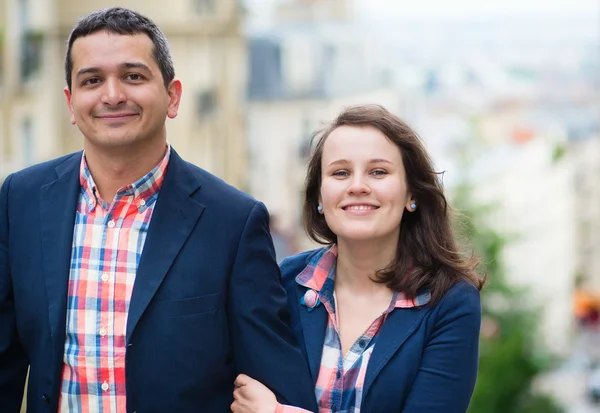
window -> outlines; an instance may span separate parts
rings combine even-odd
[[[4,49],[5,45],[4,34],[4,30],[1,26],[0,29],[0,91],[2,90],[4,75]]]
[[[32,78],[38,71],[41,65],[41,59],[43,47],[43,34],[38,32],[31,31],[27,31],[22,34],[21,47],[21,77],[22,81],[26,81]]]
[[[18,5],[18,9],[20,33],[20,73],[21,81],[25,82],[31,78],[37,72],[40,67],[42,50],[43,36],[41,32],[31,30],[30,25],[30,12],[31,6],[29,0],[19,0]]]
[[[198,93],[197,98],[197,113],[199,118],[202,119],[212,116],[216,112],[217,108],[217,100],[215,92],[211,90],[206,90]]]
[[[214,14],[216,11],[216,6],[217,0],[193,0],[196,13],[201,14]]]

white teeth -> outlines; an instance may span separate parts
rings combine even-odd
[[[345,209],[350,210],[354,210],[361,211],[374,209],[374,207],[369,205],[352,205],[354,206],[349,206]]]

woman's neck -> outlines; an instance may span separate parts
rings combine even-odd
[[[354,242],[350,243],[339,240],[338,247],[338,254],[336,268],[336,290],[341,289],[350,291],[355,295],[371,294],[388,289],[386,285],[374,281],[378,271],[388,267],[391,262],[395,259],[397,247],[397,243],[379,243],[371,241],[367,242]]]

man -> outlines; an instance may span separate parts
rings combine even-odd
[[[84,136],[84,151],[28,168],[7,177],[0,193],[0,412],[19,412],[28,365],[29,371],[27,406],[29,412],[229,412],[235,375],[243,372],[268,384],[283,402],[316,410],[313,389],[306,362],[289,331],[286,302],[268,230],[268,213],[263,205],[206,172],[183,161],[167,143],[165,121],[177,115],[183,86],[175,75],[166,38],[150,20],[130,10],[115,8],[94,12],[79,21],[69,37],[65,66],[67,86],[64,91],[73,122]]]

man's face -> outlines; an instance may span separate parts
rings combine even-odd
[[[161,72],[152,54],[154,44],[146,34],[122,35],[100,31],[84,37],[77,38],[72,46],[71,57],[73,63],[71,92],[65,87],[65,93],[71,114],[71,123],[77,125],[84,137],[84,148],[113,149],[134,146],[144,148],[145,144],[150,145],[157,140],[166,140],[166,132],[165,125],[166,117],[173,118],[177,115],[181,94],[181,82],[174,80],[165,88]]]

